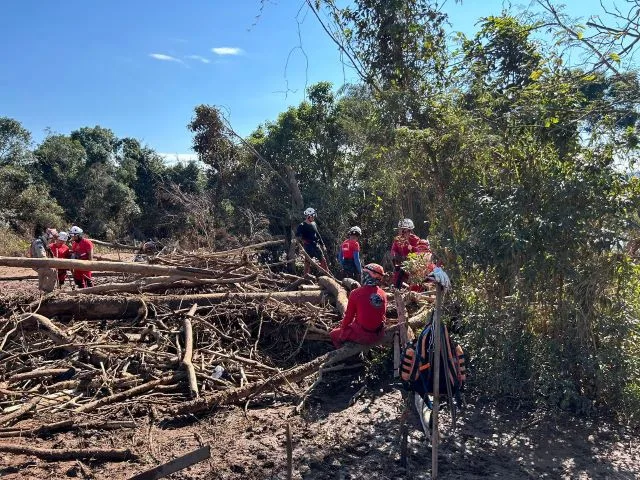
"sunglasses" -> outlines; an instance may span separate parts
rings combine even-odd
[[[401,233],[408,233],[411,231],[408,229],[401,229]]]

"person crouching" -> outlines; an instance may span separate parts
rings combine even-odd
[[[334,329],[329,333],[335,348],[340,348],[344,342],[348,341],[363,344],[374,344],[383,339],[386,314],[387,302],[387,295],[379,286],[384,276],[383,266],[373,263],[365,265],[362,271],[362,279],[363,285],[350,293],[346,311],[340,327]]]

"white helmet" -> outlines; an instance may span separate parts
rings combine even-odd
[[[350,235],[357,235],[361,236],[362,235],[362,231],[360,227],[356,226],[353,227],[352,226],[348,233]]]
[[[408,218],[405,218],[400,221],[399,220],[398,227],[400,229],[407,229],[412,230],[415,228],[412,220]]]
[[[74,225],[74,227],[73,225],[69,231],[69,234],[74,235],[79,235],[83,233],[83,230],[79,227]]]
[[[305,216],[316,216],[316,210],[313,208],[309,207],[303,212]]]
[[[61,231],[58,235],[58,240],[60,240],[64,242],[68,241],[69,237],[69,235],[67,232]]]
[[[50,239],[55,237],[58,236],[58,233],[56,229],[54,228],[47,228],[46,231],[46,237]]]

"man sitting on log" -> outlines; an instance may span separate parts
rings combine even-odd
[[[336,348],[340,348],[344,342],[348,341],[367,345],[376,343],[381,340],[384,335],[385,317],[387,305],[387,295],[379,286],[384,276],[383,266],[373,263],[365,265],[362,271],[363,286],[357,288],[350,293],[345,314],[340,326],[330,332],[331,340]]]

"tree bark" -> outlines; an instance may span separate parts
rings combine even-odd
[[[27,268],[40,268],[73,269],[88,271],[107,271],[140,274],[152,276],[157,275],[166,275],[209,278],[220,276],[219,272],[203,269],[187,267],[174,267],[168,266],[150,265],[142,263],[106,261],[90,261],[69,259],[47,258],[0,257],[0,265],[3,266]]]
[[[102,461],[121,461],[138,458],[130,449],[104,449],[98,448],[76,449],[49,449],[33,447],[25,445],[9,444],[4,444],[0,443],[0,452],[5,452],[15,454],[34,456],[49,461],[79,460],[84,459],[90,459]]]
[[[348,298],[346,290],[335,280],[329,277],[319,277],[317,281],[319,285],[327,289],[334,299],[336,304],[336,308],[339,314],[343,317],[347,308],[348,302]]]
[[[197,398],[199,395],[195,370],[192,362],[193,352],[193,332],[190,317],[194,315],[198,306],[195,302],[183,320],[184,338],[184,355],[182,361],[182,365],[186,373],[189,387],[189,393],[191,398]]]
[[[192,286],[192,287],[206,285],[227,285],[249,281],[257,277],[257,273],[253,273],[242,277],[217,279],[201,279],[182,275],[178,276],[163,276],[143,278],[130,283],[114,283],[106,284],[65,292],[68,295],[74,296],[92,294],[112,293],[116,292],[121,293],[136,293],[161,290],[171,288],[180,288]]]
[[[137,317],[139,310],[144,308],[146,304],[151,303],[158,305],[164,305],[172,309],[187,308],[197,302],[200,306],[213,305],[229,300],[233,300],[249,302],[254,301],[263,301],[271,298],[296,304],[308,302],[316,304],[321,303],[322,293],[321,289],[312,291],[278,292],[244,292],[180,295],[146,296],[144,302],[141,298],[120,296],[102,297],[93,296],[79,297],[73,297],[62,295],[43,301],[38,311],[46,316],[74,317],[89,320],[93,319],[126,318]],[[37,303],[30,305],[33,309],[37,308]]]
[[[112,430],[123,428],[135,428],[136,424],[132,421],[108,421],[102,420],[82,422],[74,420],[64,420],[59,422],[48,424],[43,424],[39,426],[27,429],[18,429],[7,431],[0,431],[0,438],[17,437],[38,437],[47,436],[55,432],[59,432],[79,429]]]
[[[35,397],[26,403],[17,410],[11,413],[4,416],[0,417],[0,426],[10,424],[29,412],[34,409],[40,401],[42,397]]]

